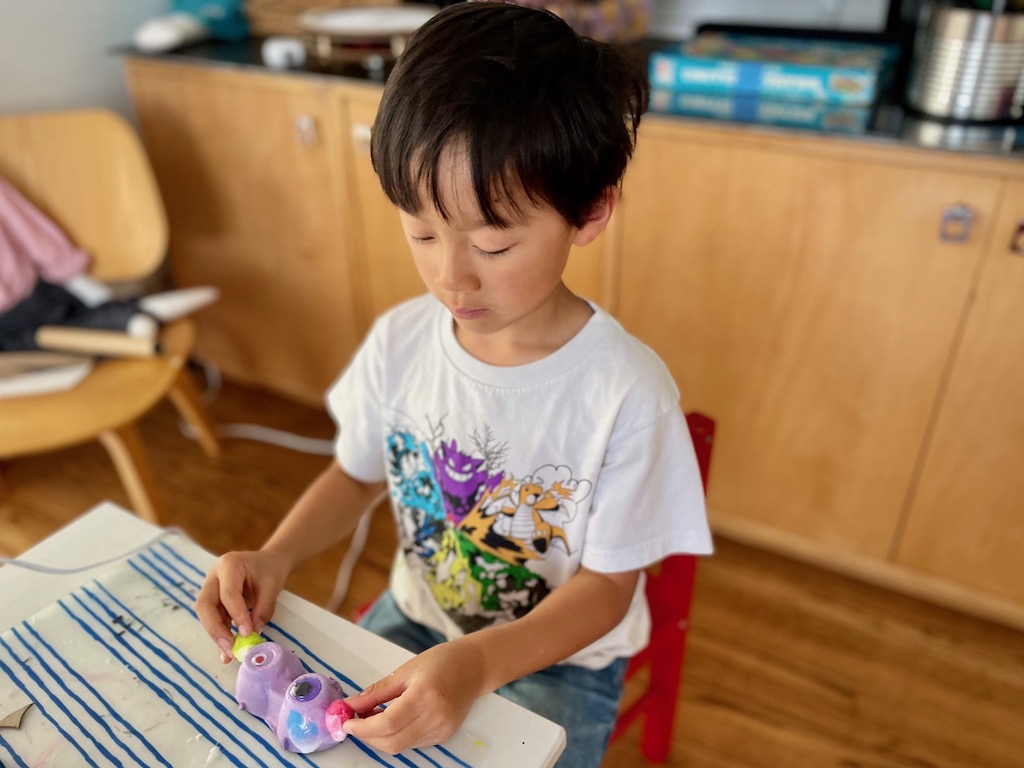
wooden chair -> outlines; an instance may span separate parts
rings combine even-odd
[[[688,555],[675,555],[648,569],[646,590],[652,621],[651,639],[648,646],[629,660],[626,675],[627,682],[647,667],[648,672],[645,689],[621,710],[610,740],[615,741],[636,721],[642,717],[641,751],[648,760],[660,763],[666,761],[670,750],[685,657],[685,651],[696,569],[697,557]],[[715,427],[714,421],[701,413],[688,413],[687,420],[697,457],[703,484],[706,489]]]
[[[168,233],[164,209],[148,159],[134,131],[123,118],[104,109],[0,116],[0,174],[64,231],[71,241],[91,254],[90,276],[110,284],[136,281],[151,275],[165,259]],[[152,473],[135,422],[167,395],[194,430],[203,449],[211,457],[221,453],[217,437],[188,372],[187,363],[195,339],[191,320],[183,319],[165,325],[161,330],[160,355],[150,358],[100,360],[84,380],[71,389],[32,396],[0,399],[0,459],[8,459],[57,449],[97,438],[109,453],[137,515],[158,523],[161,514]]]

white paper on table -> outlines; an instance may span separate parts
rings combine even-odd
[[[283,751],[271,730],[259,719],[239,710],[233,696],[237,663],[225,666],[191,610],[204,573],[189,556],[192,545],[180,536],[168,535],[128,560],[114,565],[72,592],[0,635],[0,704],[33,701],[17,729],[0,728],[0,764],[33,765],[48,759],[50,764],[172,766],[253,766],[257,765],[392,766],[399,768],[482,768],[511,764],[507,744],[497,753],[497,741],[463,730],[444,745],[390,756],[350,738],[326,751],[304,756]],[[347,695],[378,679],[383,672],[338,645],[282,604],[263,635],[296,652],[313,671],[338,679]]]

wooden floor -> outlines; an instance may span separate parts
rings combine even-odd
[[[867,586],[839,576],[720,539],[716,555],[701,564],[675,742],[668,765],[701,768],[1019,768],[1024,767],[1024,634]],[[213,552],[259,545],[280,516],[326,459],[248,440],[226,440],[223,458],[211,461],[180,432],[172,408],[163,405],[143,421],[143,434],[157,470],[169,522]],[[16,460],[0,466],[0,553],[14,556],[103,499],[128,504],[104,451],[95,443],[47,455]],[[322,412],[227,384],[210,407],[218,423],[254,422],[315,437],[329,438],[333,427]],[[355,572],[352,589],[341,611],[345,616],[383,588],[394,539],[387,514],[376,515],[370,544]],[[315,602],[323,602],[330,592],[342,546],[315,559],[295,574],[288,588]],[[605,768],[643,766],[633,733],[610,750]]]

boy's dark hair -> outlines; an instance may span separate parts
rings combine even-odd
[[[647,105],[648,86],[644,73],[615,47],[578,36],[563,20],[546,11],[495,2],[470,2],[448,6],[415,31],[389,78],[373,129],[370,155],[386,195],[402,210],[417,214],[427,202],[448,217],[439,192],[438,166],[446,151],[467,148],[479,208],[489,224],[504,227],[511,224],[495,210],[495,197],[512,206],[512,214],[519,214],[513,194],[521,188],[532,203],[546,202],[579,229],[608,187],[619,184],[635,145],[637,125]]]

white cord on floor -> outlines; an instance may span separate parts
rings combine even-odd
[[[339,568],[333,592],[324,607],[333,613],[339,609],[347,594],[353,570],[365,547],[372,521],[373,508],[363,514],[354,532],[349,546]]]
[[[105,560],[73,568],[59,568],[8,557],[0,557],[0,564],[14,566],[40,573],[56,575],[66,575],[79,573],[126,559],[147,549],[155,542],[170,534],[185,535],[181,528],[169,527],[163,529],[146,542],[129,551]]]
[[[310,454],[331,456],[334,452],[334,444],[332,440],[312,438],[256,424],[235,423],[215,426],[218,436],[251,440],[279,446],[296,451]],[[347,593],[353,570],[365,547],[372,519],[372,507],[362,517],[354,533],[348,549],[341,562],[332,595],[325,606],[327,610],[334,612],[340,607]],[[205,361],[202,365],[208,388],[203,394],[204,401],[208,404],[214,400],[222,388],[222,379],[219,368]],[[194,430],[183,420],[178,422],[182,433],[191,439],[195,439]]]
[[[216,426],[215,431],[219,436],[232,438],[247,439],[279,446],[299,452],[317,455],[333,455],[334,449],[333,441],[308,437],[256,424],[235,423]],[[183,434],[191,439],[195,439],[195,433],[192,426],[181,420],[179,426]]]
[[[234,423],[215,426],[215,431],[219,436],[231,438],[245,439],[279,446],[299,452],[316,455],[333,455],[334,447],[332,440],[313,438],[257,424]],[[222,378],[219,370],[214,364],[203,362],[202,367],[207,383],[207,388],[203,395],[204,402],[209,405],[220,392],[222,385]],[[185,421],[179,420],[179,427],[182,433],[191,439],[196,439],[195,431]]]

